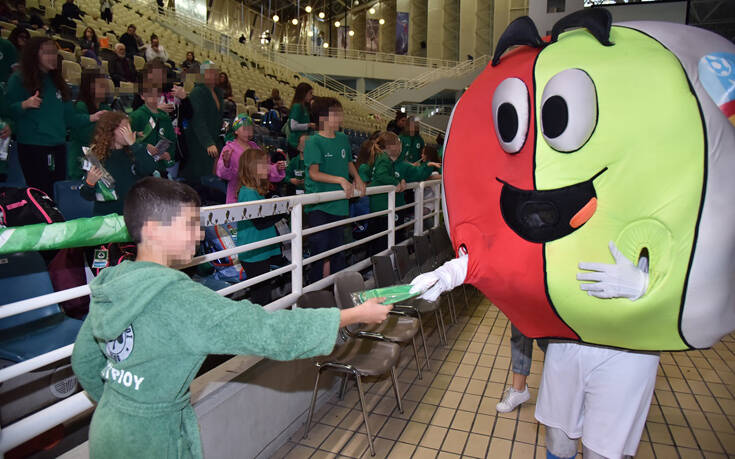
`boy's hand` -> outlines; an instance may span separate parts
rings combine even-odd
[[[352,198],[354,193],[354,187],[352,183],[345,179],[341,179],[343,180],[340,183],[341,187],[342,187],[346,194],[347,198]]]
[[[172,160],[171,159],[171,157],[169,153],[168,152],[164,152],[159,158],[159,160],[168,161]]]
[[[157,148],[153,145],[152,144],[148,144],[147,146],[147,150],[150,155],[152,156],[156,156],[159,152]]]
[[[359,322],[370,324],[377,324],[383,322],[387,317],[389,312],[393,307],[393,305],[385,305],[380,303],[386,299],[384,298],[372,298],[356,307],[359,311]]]
[[[12,133],[10,126],[6,124],[6,125],[0,132],[0,139],[4,140],[8,138]]]
[[[401,181],[396,187],[396,192],[401,192],[405,191],[406,188],[406,184],[405,180],[401,180]]]
[[[218,154],[218,150],[216,146],[217,145],[210,145],[207,149],[207,153],[210,157],[215,158],[217,158]]]

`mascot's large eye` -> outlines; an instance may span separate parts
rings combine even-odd
[[[580,149],[588,140],[591,136],[597,123],[597,99],[595,85],[587,73],[579,69],[572,68],[560,72],[552,77],[543,91],[541,105],[541,124],[543,136],[551,147],[560,152],[570,153]]]
[[[519,152],[524,144],[527,137],[529,126],[529,107],[530,103],[528,90],[524,82],[517,78],[508,78],[501,82],[496,89],[492,101],[492,111],[494,124],[497,137],[501,146],[506,153],[514,154]]]

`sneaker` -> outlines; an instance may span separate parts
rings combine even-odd
[[[530,399],[530,394],[527,385],[523,391],[518,391],[511,387],[506,390],[502,400],[496,405],[496,411],[504,413],[511,412],[517,407]]]

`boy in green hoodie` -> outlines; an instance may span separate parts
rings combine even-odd
[[[89,430],[90,458],[202,458],[202,452],[196,416],[190,402],[189,385],[208,354],[251,354],[279,360],[296,359],[331,353],[339,327],[358,322],[381,323],[392,307],[379,304],[382,299],[371,300],[356,307],[340,311],[334,308],[267,311],[248,301],[232,301],[189,279],[187,275],[169,267],[193,258],[196,243],[201,239],[199,199],[195,191],[186,185],[165,179],[149,177],[141,180],[132,187],[125,202],[124,217],[129,233],[138,246],[137,259],[104,270],[90,283],[91,297],[90,311],[79,332],[72,356],[73,369],[88,396],[98,403]]]

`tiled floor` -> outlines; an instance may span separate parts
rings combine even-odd
[[[449,347],[439,346],[437,334],[432,332],[429,342],[432,371],[424,369],[423,380],[418,380],[412,353],[408,347],[403,349],[399,372],[400,389],[404,395],[404,414],[397,410],[389,378],[370,380],[366,396],[375,443],[376,457],[415,458],[487,457],[498,458],[545,458],[544,429],[534,419],[535,400],[543,364],[543,354],[536,346],[532,369],[528,381],[532,398],[518,410],[506,414],[496,413],[495,406],[510,380],[510,324],[503,314],[482,297],[474,296],[469,309],[460,308],[458,323],[448,328]],[[662,354],[655,394],[636,458],[715,458],[735,456],[735,338],[730,336],[709,350]],[[273,456],[277,458],[295,458],[370,457],[357,392],[353,382],[343,401],[335,398],[317,413],[308,438],[302,439],[303,427]],[[433,320],[425,318],[425,326],[432,330]]]

